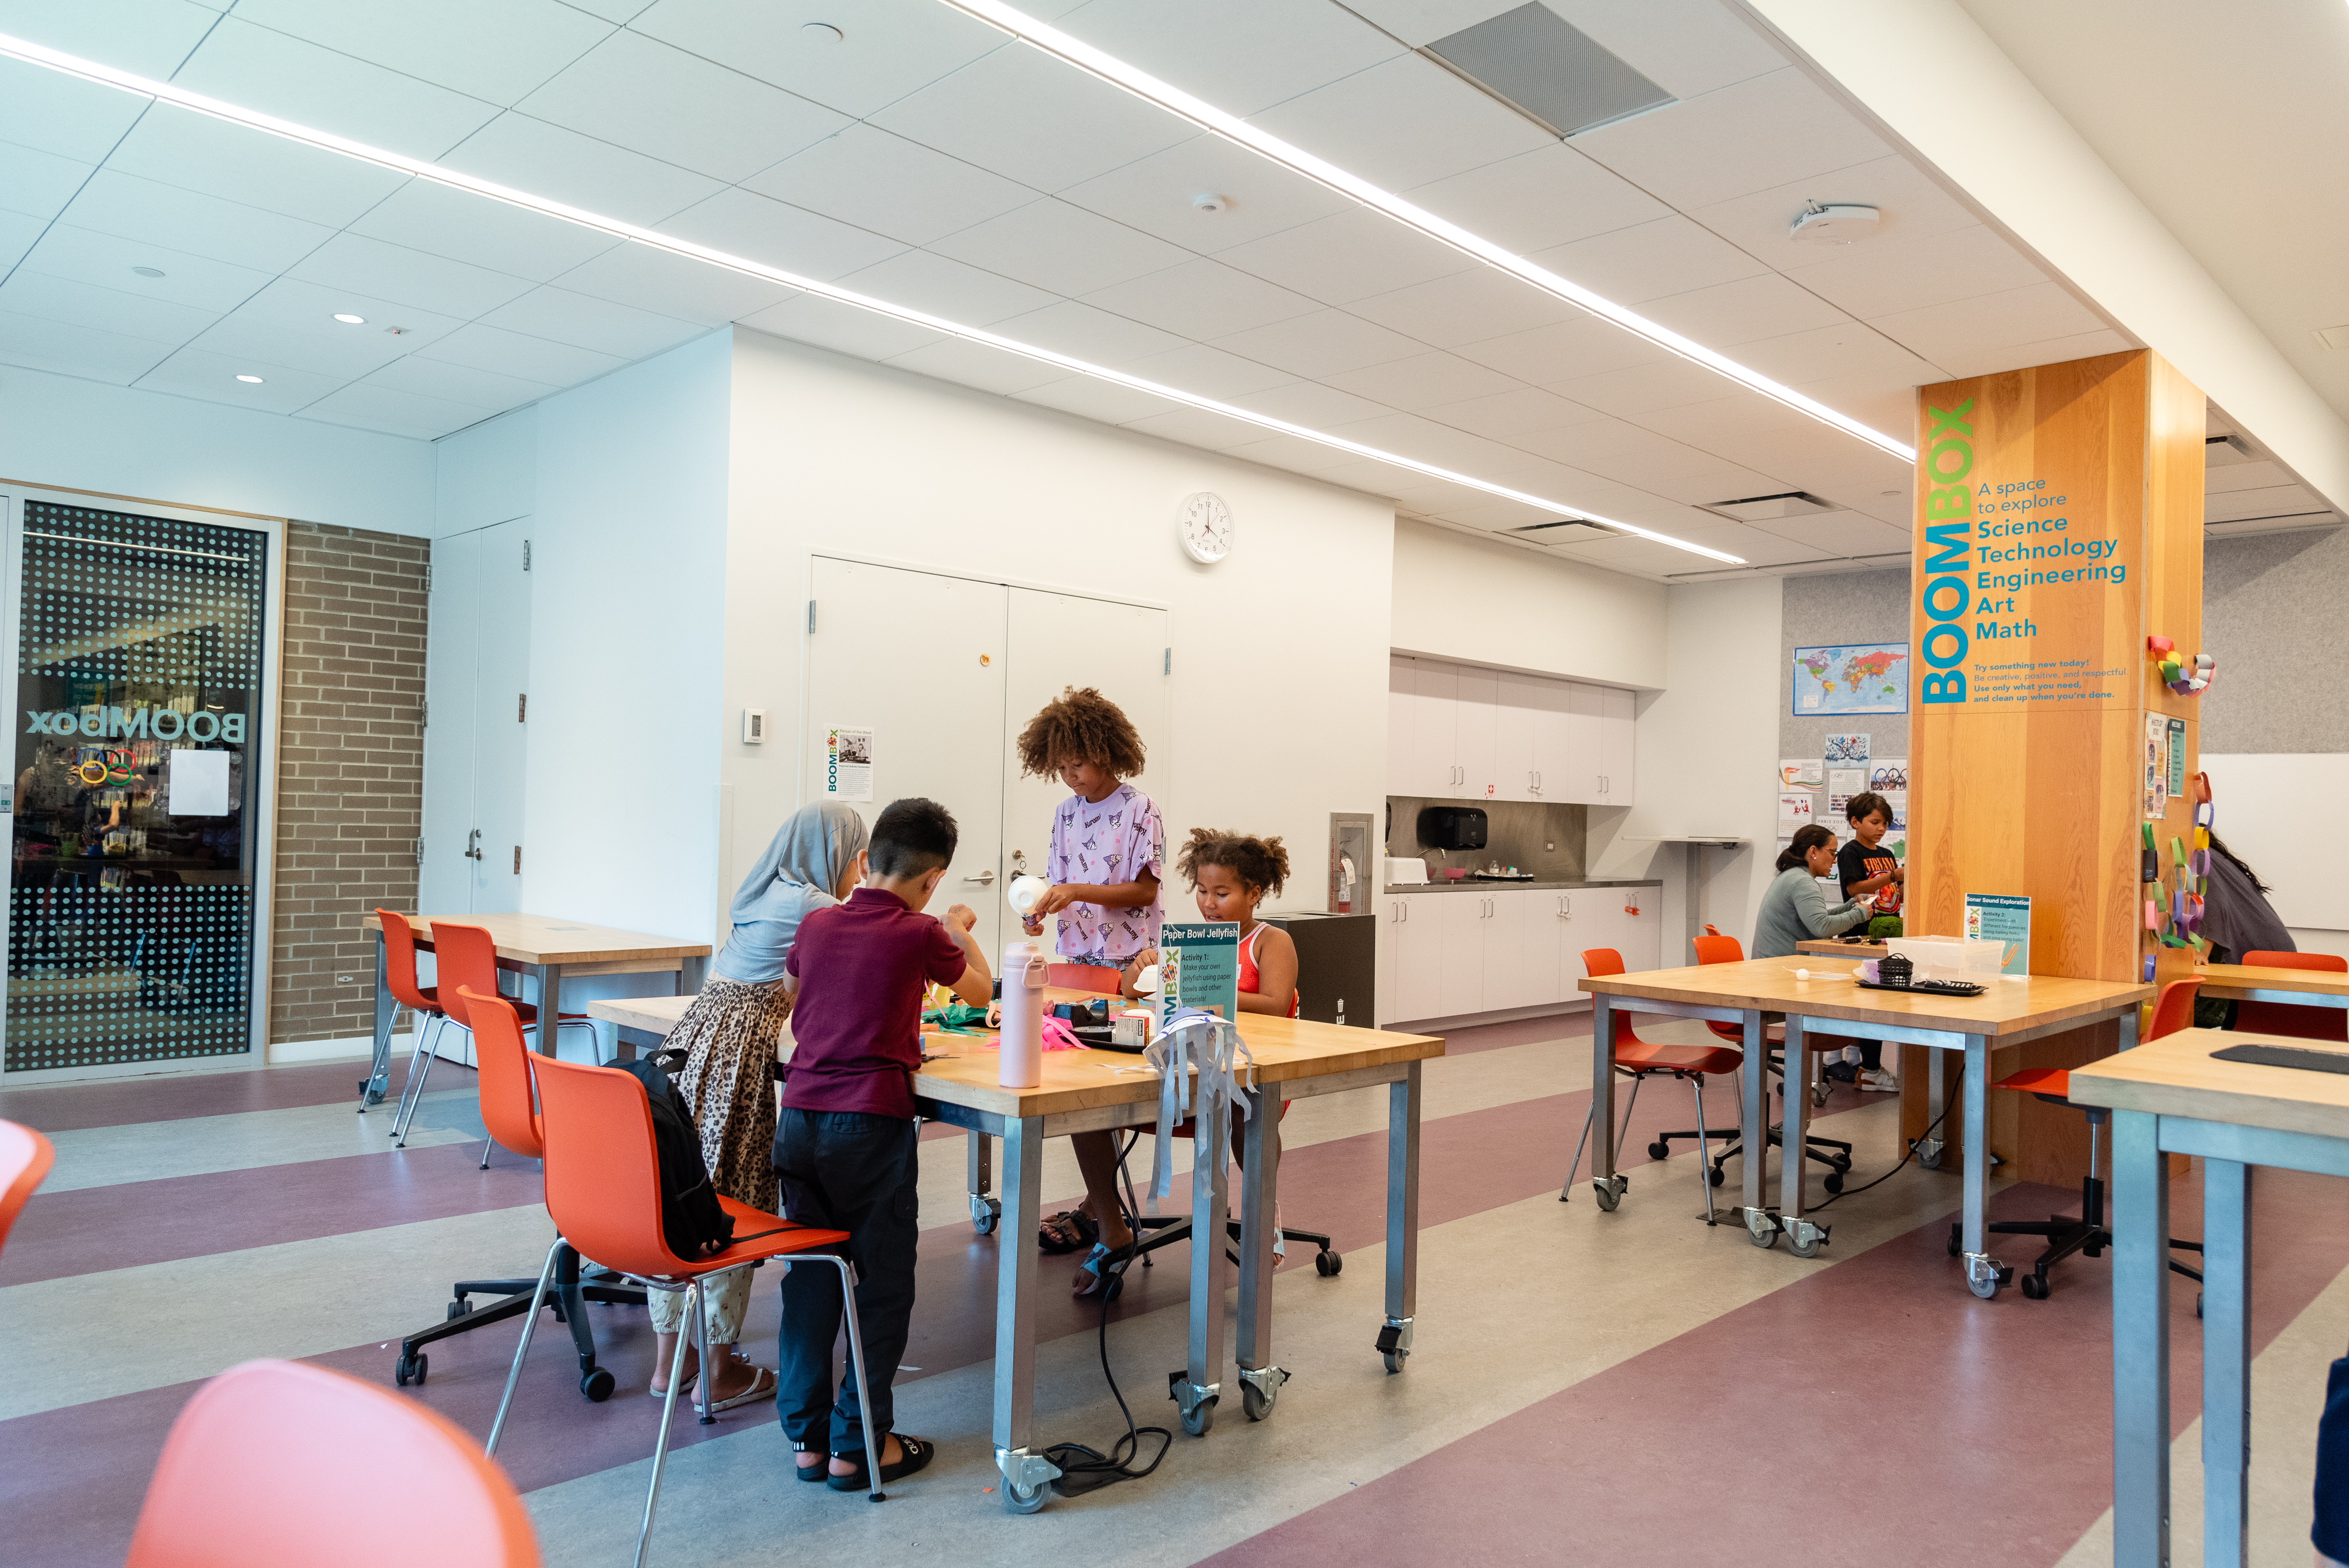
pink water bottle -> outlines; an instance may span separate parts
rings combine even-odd
[[[1001,966],[1001,1021],[999,1083],[1003,1087],[1028,1088],[1040,1086],[1041,1079],[1041,1023],[1048,967],[1046,958],[1033,943],[1013,940],[1003,949]]]

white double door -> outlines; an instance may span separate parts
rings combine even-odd
[[[806,694],[802,721],[802,801],[827,799],[826,740],[835,727],[872,732],[872,800],[853,803],[869,824],[891,800],[919,796],[945,805],[959,826],[957,851],[933,909],[964,902],[978,915],[975,935],[991,960],[1020,929],[1004,898],[1010,877],[1045,874],[1051,815],[1067,792],[1057,778],[1022,778],[1015,740],[1031,717],[1067,687],[1094,687],[1126,713],[1162,771],[1167,763],[1169,624],[1164,608],[970,578],[818,556],[812,564],[813,628],[807,633]],[[1153,779],[1147,771],[1134,782],[1147,793]]]
[[[522,518],[433,541],[429,615],[423,835],[419,864],[420,909],[427,915],[512,912],[520,909],[531,612],[530,518]]]

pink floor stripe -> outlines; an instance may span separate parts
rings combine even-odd
[[[50,1133],[95,1127],[347,1102],[357,1115],[358,1080],[366,1075],[367,1064],[360,1059],[247,1071],[152,1075],[96,1083],[0,1091],[0,1116]],[[474,1070],[446,1060],[437,1063],[429,1087],[434,1092],[471,1087]],[[405,1080],[406,1057],[401,1053],[392,1064],[389,1099],[367,1114],[388,1123]]]

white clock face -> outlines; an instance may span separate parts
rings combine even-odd
[[[1234,524],[1231,513],[1222,499],[1213,493],[1201,492],[1185,498],[1178,517],[1178,535],[1185,550],[1194,559],[1203,564],[1215,564],[1228,556],[1234,541]]]

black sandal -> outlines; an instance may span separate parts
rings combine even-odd
[[[821,1448],[812,1450],[794,1443],[794,1468],[797,1480],[804,1483],[818,1483],[828,1480],[828,1465],[822,1457],[814,1466],[802,1466],[798,1463],[797,1455],[812,1451],[822,1455],[825,1452]]]
[[[880,1470],[880,1483],[885,1485],[916,1472],[927,1466],[936,1450],[936,1445],[928,1440],[903,1434],[896,1434],[903,1456],[899,1462],[882,1464]],[[826,1479],[832,1490],[842,1491],[869,1490],[867,1452],[859,1450],[853,1453],[835,1453],[833,1458],[854,1462],[857,1468],[847,1475],[829,1474]]]
[[[1073,1293],[1079,1299],[1092,1299],[1101,1295],[1113,1301],[1122,1291],[1124,1267],[1137,1252],[1138,1240],[1114,1249],[1096,1241],[1080,1268],[1080,1276],[1074,1285]]]
[[[1040,1223],[1038,1240],[1040,1250],[1050,1255],[1061,1255],[1074,1252],[1097,1243],[1099,1233],[1096,1222],[1081,1210],[1059,1211]]]

